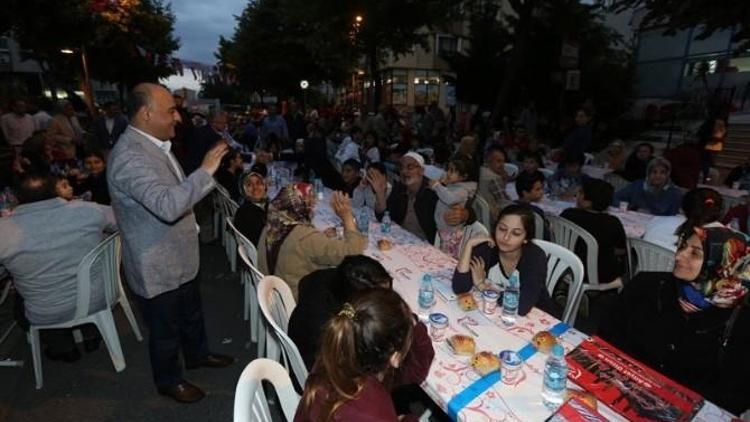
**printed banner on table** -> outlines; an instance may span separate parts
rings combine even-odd
[[[679,422],[691,420],[703,404],[703,397],[653,370],[597,337],[593,337],[584,341],[566,356],[569,367],[569,378],[595,396],[599,402],[608,406],[631,421],[649,421],[654,420]]]

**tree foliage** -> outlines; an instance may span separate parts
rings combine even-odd
[[[528,101],[534,101],[541,111],[563,112],[587,100],[595,104],[599,118],[607,119],[617,116],[628,109],[634,80],[631,50],[623,44],[621,36],[603,24],[600,8],[582,4],[576,0],[513,0],[509,2],[511,9],[501,10],[498,2],[475,0],[465,9],[470,23],[469,48],[465,54],[456,54],[447,58],[458,74],[457,95],[462,101],[479,104],[483,109],[492,110],[496,121]],[[581,73],[581,89],[574,92],[565,92],[564,77],[566,69],[562,65],[560,59],[563,42],[578,46],[579,55],[577,68]]]
[[[407,2],[396,0],[340,0],[320,1],[298,0],[251,0],[238,20],[233,39],[220,41],[218,57],[223,66],[232,65],[242,87],[258,91],[265,89],[280,95],[299,94],[299,81],[305,79],[313,83],[325,81],[341,84],[358,65],[358,59],[365,56],[369,74],[374,74],[388,54],[398,56],[408,53],[417,45],[427,46],[427,32],[420,29],[429,27],[448,18],[449,5],[454,2],[443,0],[412,0]],[[355,26],[357,15],[363,19]]]
[[[57,0],[52,3],[45,0],[10,0],[4,11],[7,15],[0,21],[1,29],[10,29],[22,48],[27,49],[33,58],[49,66],[49,73],[63,82],[70,80],[80,67],[80,56],[71,57],[60,54],[61,48],[86,49],[91,77],[99,80],[123,83],[129,87],[140,81],[153,81],[172,73],[169,55],[179,47],[178,40],[173,36],[174,16],[169,6],[158,0],[123,0],[117,1],[93,0]]]
[[[705,39],[711,36],[715,31],[734,28],[736,31],[732,39],[738,43],[737,49],[741,51],[750,48],[750,2],[743,0],[615,0],[612,5],[612,10],[619,12],[637,8],[646,8],[646,13],[640,24],[641,28],[660,26],[665,27],[666,34],[673,34],[678,30],[699,26],[700,30],[696,38]]]

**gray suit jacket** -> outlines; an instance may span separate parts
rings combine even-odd
[[[123,264],[127,281],[134,293],[148,299],[177,288],[196,277],[199,266],[199,244],[196,222],[192,207],[215,187],[213,176],[200,168],[185,178],[180,169],[176,172],[166,153],[147,138],[129,126],[115,145],[109,157],[107,176],[112,205],[122,234],[123,254]]]

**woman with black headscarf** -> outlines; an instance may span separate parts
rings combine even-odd
[[[600,331],[601,336],[637,359],[690,388],[721,407],[738,414],[750,408],[750,341],[750,310],[747,305],[750,252],[747,236],[723,227],[697,228],[682,236],[672,272],[642,272],[627,284],[609,318],[603,321]]]

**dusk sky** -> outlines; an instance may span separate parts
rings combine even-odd
[[[172,9],[176,17],[175,32],[180,41],[180,48],[174,55],[180,59],[196,61],[208,64],[215,64],[215,59],[213,55],[218,45],[219,36],[231,37],[236,23],[235,16],[241,13],[248,0],[172,0]],[[165,81],[171,89],[185,87],[197,89],[199,82],[194,79],[188,71],[183,77],[174,76]]]

